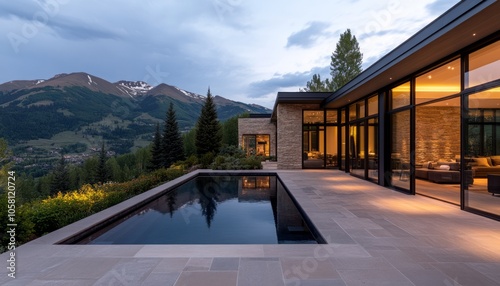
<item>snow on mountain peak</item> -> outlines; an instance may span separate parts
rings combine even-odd
[[[185,95],[192,98],[198,99],[202,99],[206,98],[204,96],[189,92],[186,91],[177,87],[175,87],[176,89]]]
[[[117,83],[117,87],[124,92],[128,94],[132,97],[135,96],[140,95],[138,96],[144,95],[150,90],[154,88],[147,83],[142,81],[120,81]]]

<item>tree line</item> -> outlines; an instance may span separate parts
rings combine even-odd
[[[134,152],[111,157],[106,154],[109,148],[103,141],[98,155],[88,159],[81,165],[70,165],[62,155],[49,174],[38,178],[24,174],[18,174],[17,183],[19,202],[27,202],[65,192],[78,189],[85,184],[102,184],[108,182],[126,182],[146,173],[162,168],[167,168],[177,162],[181,162],[187,158],[192,163],[204,163],[209,165],[222,146],[238,146],[238,133],[237,124],[239,116],[231,118],[222,123],[218,121],[216,108],[209,88],[207,98],[203,107],[195,128],[186,133],[182,134],[179,130],[176,114],[172,103],[168,108],[163,125],[157,124],[151,145],[139,149]],[[0,139],[0,151],[3,156],[0,162],[0,168],[7,169],[13,163],[6,163],[9,155],[6,141]]]

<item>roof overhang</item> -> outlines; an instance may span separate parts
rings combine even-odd
[[[460,2],[399,46],[365,70],[354,79],[325,99],[322,107],[335,108],[341,107],[376,92],[385,87],[395,83],[419,71],[440,60],[454,55],[458,56],[461,50],[483,38],[499,31],[500,27],[500,2],[492,0],[481,1],[477,0],[469,0]]]
[[[332,96],[332,92],[278,92],[271,117],[271,121],[276,121],[277,117],[277,108],[278,104],[322,104],[328,96]]]

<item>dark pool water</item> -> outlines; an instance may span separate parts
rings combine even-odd
[[[288,193],[275,176],[199,176],[168,192],[115,223],[83,239],[78,243],[99,244],[270,244],[293,243],[317,243],[310,230],[311,226],[307,225]]]

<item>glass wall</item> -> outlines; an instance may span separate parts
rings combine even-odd
[[[467,164],[466,172],[470,172],[473,178],[473,183],[466,188],[466,199],[465,206],[497,215],[500,215],[500,87],[472,94],[468,96],[468,111],[466,131],[466,153],[463,161]]]
[[[391,109],[395,109],[409,105],[411,97],[410,96],[411,88],[410,82],[408,82],[394,88],[390,90],[390,97]]]
[[[378,150],[378,118],[373,118],[368,120],[368,134],[367,138],[368,140],[367,144],[368,164],[368,178],[374,181],[378,182],[378,169],[379,165]]]
[[[263,156],[267,157],[270,156],[270,135],[266,134],[258,134],[256,135],[243,135],[243,144],[242,146],[248,156],[254,155]]]
[[[338,118],[336,110],[305,110],[303,113],[303,156],[303,168],[338,168]]]
[[[416,107],[415,136],[415,188],[417,193],[460,205],[460,185],[461,181],[460,150],[461,143],[460,136],[460,97],[456,97],[451,99],[420,105]]]
[[[390,133],[391,143],[391,153],[390,168],[392,176],[390,178],[391,180],[390,185],[405,190],[410,191],[410,153],[411,155],[410,146],[410,110],[400,112],[390,115],[390,123],[391,129]]]
[[[500,79],[500,41],[498,41],[470,54],[468,58],[468,70],[465,74],[465,88],[472,87],[499,79]]]
[[[379,152],[378,147],[378,96],[372,96],[367,99],[356,102],[350,106],[350,110],[356,114],[348,116],[351,120],[349,127],[348,149],[349,157],[349,166],[351,174],[364,178],[367,178],[371,180],[378,181],[378,156]]]
[[[355,124],[351,124],[350,128],[349,143],[350,165],[350,169],[351,174],[359,176],[364,177],[365,173],[365,153],[366,155],[365,148],[365,129],[364,122],[360,122]]]

